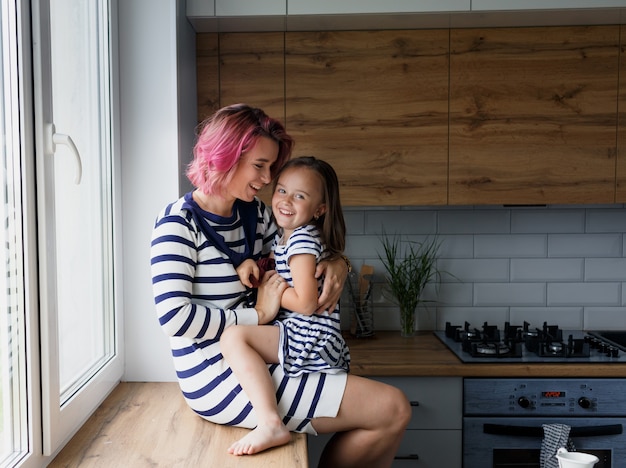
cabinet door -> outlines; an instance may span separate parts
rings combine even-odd
[[[460,468],[462,464],[462,431],[460,430],[407,430],[398,450],[391,468]]]
[[[407,427],[408,430],[422,429],[429,430],[456,429],[460,430],[462,426],[462,379],[454,377],[381,377],[375,379],[401,389],[411,403],[413,411],[413,416]]]
[[[286,104],[287,128],[296,140],[295,155],[310,154],[329,161],[338,173],[343,206],[386,205],[445,204],[447,200],[448,66],[448,30],[439,30],[396,31],[288,32],[286,36]]]
[[[450,149],[449,204],[493,204],[613,203],[615,199],[616,108],[619,44],[619,26],[595,27],[521,28],[499,29],[459,29],[451,31],[450,88]]]

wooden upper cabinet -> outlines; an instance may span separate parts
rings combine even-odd
[[[626,25],[621,25],[621,49],[619,94],[618,103],[618,146],[616,166],[616,203],[626,203]]]
[[[262,109],[270,116],[279,120],[285,125],[285,110],[284,91],[285,87],[284,48],[284,32],[265,32],[263,33],[223,33],[219,35],[220,51],[220,65],[219,69],[220,83],[220,107],[238,103],[245,103]],[[271,187],[267,186],[261,191],[260,198],[266,202],[271,202]]]
[[[197,104],[198,122],[203,120],[214,112],[219,108],[219,79],[218,70],[219,54],[218,35],[214,33],[203,33],[196,35],[196,69],[197,91]]]
[[[592,27],[516,28],[504,29],[451,29],[450,84],[450,153],[449,204],[536,204],[615,203],[616,131],[617,121],[616,106],[619,48],[619,26]]]
[[[284,32],[268,32],[266,33],[223,33],[219,35],[220,47],[220,105],[224,106],[237,103],[244,103],[263,109],[267,114],[284,122],[284,91],[285,87],[284,54]]]
[[[448,101],[448,30],[443,30],[390,31],[286,32],[286,118],[288,131],[296,138],[295,155],[313,155],[331,163],[337,172],[340,181],[343,206],[386,205],[439,205],[447,203]]]

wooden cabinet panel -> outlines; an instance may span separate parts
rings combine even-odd
[[[196,35],[196,67],[198,120],[199,122],[203,120],[214,112],[219,108],[219,89],[218,62],[219,58],[218,35],[214,33],[205,33]]]
[[[284,45],[284,32],[265,32],[263,33],[224,33],[219,35],[220,47],[220,105],[224,106],[237,103],[245,103],[262,109],[269,115],[285,123],[285,109],[284,92],[285,88]],[[259,194],[261,199],[267,203],[271,203],[271,187],[267,186]]]
[[[610,203],[615,202],[616,108],[619,26],[595,27],[521,28],[501,29],[460,29],[451,31],[450,88],[450,162],[449,203],[453,205],[464,204],[501,204]]]
[[[343,205],[386,205],[445,204],[447,199],[448,67],[448,30],[413,30],[409,31],[359,31],[286,33],[286,118],[288,131],[296,138],[295,155],[311,154],[330,162],[337,172],[340,180]]]
[[[621,52],[619,77],[618,120],[618,145],[616,167],[616,203],[626,203],[626,25],[621,25]]]
[[[246,103],[255,107],[262,108],[267,114],[284,122],[284,92],[285,86],[284,73],[284,32],[270,32],[266,33],[220,33],[220,105],[224,106],[236,103]]]

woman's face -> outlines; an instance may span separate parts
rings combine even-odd
[[[271,182],[271,167],[276,161],[278,156],[279,146],[277,142],[267,137],[261,137],[251,149],[242,154],[242,155],[231,180],[227,187],[227,192],[234,198],[249,202],[252,201],[257,194],[263,187]]]

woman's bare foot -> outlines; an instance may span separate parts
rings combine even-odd
[[[230,446],[228,452],[234,455],[249,455],[258,453],[269,448],[286,444],[291,440],[291,435],[287,428],[281,424],[280,426],[260,425],[253,429],[245,436]]]

